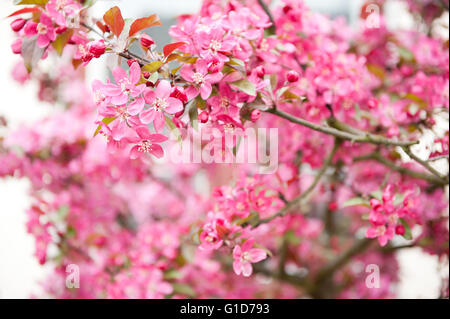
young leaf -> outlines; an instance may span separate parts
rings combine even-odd
[[[170,44],[164,46],[163,51],[165,57],[169,56],[172,52],[180,47],[184,46],[187,43],[183,42],[178,42]]]
[[[39,12],[41,10],[37,7],[28,7],[16,11],[9,15],[8,17],[10,17],[22,14],[29,13]]]
[[[181,146],[182,141],[182,137],[180,132],[177,126],[173,123],[172,119],[167,116],[165,116],[165,121],[171,132],[175,137],[180,144]]]
[[[244,79],[231,83],[231,85],[232,85],[239,89],[241,91],[251,96],[256,96],[256,89],[253,83],[246,79]]]
[[[103,19],[113,34],[114,34],[118,37],[119,37],[125,25],[125,23],[120,10],[119,7],[115,6],[109,10],[104,14]]]
[[[400,221],[402,225],[403,225],[405,229],[405,233],[404,233],[403,237],[408,240],[412,240],[412,234],[411,229],[408,223],[402,218],[400,218]]]
[[[25,38],[23,39],[21,51],[25,66],[29,73],[31,71],[33,67],[33,66],[37,64],[42,57],[44,53],[45,50],[43,48],[39,48],[36,44],[36,37],[32,37],[34,38]]]
[[[143,66],[143,71],[146,71],[152,73],[158,71],[159,69],[163,64],[163,62],[159,61],[155,61]]]
[[[69,41],[72,36],[73,32],[73,29],[69,29],[67,30],[58,36],[54,42],[52,42],[52,45],[56,52],[61,56],[63,52],[64,48]]]
[[[44,5],[49,1],[47,0],[15,0],[14,3],[16,5],[34,5],[32,4],[39,5]]]
[[[370,206],[369,202],[365,199],[360,197],[356,197],[351,199],[350,199],[343,203],[342,208],[352,206],[363,206],[370,207]]]
[[[102,122],[106,124],[107,125],[109,124],[117,118],[118,117],[107,117],[103,118]],[[94,134],[95,137],[99,132],[101,128],[101,124],[100,126],[99,124]]]
[[[156,14],[152,14],[151,16],[143,18],[138,19],[133,22],[130,28],[129,35],[130,37],[142,30],[148,28],[155,26],[162,26],[161,22],[159,18]]]

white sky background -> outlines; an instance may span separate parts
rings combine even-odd
[[[33,293],[39,293],[38,281],[44,279],[47,269],[39,265],[33,256],[34,250],[34,240],[26,231],[25,225],[26,219],[25,211],[30,205],[30,199],[27,195],[29,183],[25,180],[7,179],[0,182],[0,298],[27,298]],[[11,69],[18,57],[14,56],[9,47],[13,40],[13,34],[9,27],[10,19],[3,19],[15,9],[10,0],[0,0],[0,40],[3,45],[0,51],[0,95],[2,99],[0,106],[0,114],[6,116],[10,126],[15,127],[21,123],[31,123],[49,113],[51,109],[47,104],[41,103],[36,99],[37,86],[31,82],[24,87],[13,81],[10,75]],[[398,292],[399,298],[436,298],[439,294],[439,288],[438,263],[437,259],[421,252],[420,249],[409,249],[399,253],[401,269],[400,273],[401,281]],[[156,13],[163,19],[173,18],[180,14],[194,12],[200,7],[201,0],[158,0],[150,1],[146,0],[120,1],[99,0],[93,9],[93,14],[100,16],[109,8],[119,4],[125,17],[142,16],[150,12],[143,12],[141,8],[148,8],[152,13]],[[335,11],[346,6],[352,16],[359,15],[360,0],[311,0],[306,1],[313,9]],[[406,27],[411,26],[411,18],[395,9],[395,16],[391,21],[392,25]],[[89,71],[89,77],[96,77],[102,69],[102,65],[98,65]]]

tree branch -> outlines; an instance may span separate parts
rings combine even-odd
[[[291,209],[301,202],[301,201],[309,196],[315,188],[331,163],[342,141],[336,138],[333,148],[331,152],[325,160],[323,165],[310,186],[301,194],[293,200],[289,202],[285,205],[283,209],[282,209],[274,215],[265,219],[261,219],[256,222],[253,226],[253,228],[257,227],[262,224],[268,223],[277,218],[285,216],[289,211]]]
[[[258,3],[264,11],[268,17],[270,21],[272,24],[270,28],[269,28],[273,34],[275,34],[276,28],[275,21],[268,6],[267,5],[264,1],[265,0],[258,0]]]
[[[398,146],[405,147],[420,143],[417,141],[399,141],[388,139],[384,137],[367,133],[362,134],[358,135],[353,133],[342,131],[332,127],[316,124],[294,116],[290,114],[280,110],[276,108],[271,108],[265,112],[267,112],[288,120],[292,122],[312,129],[326,134],[331,135],[344,140],[348,140],[353,142],[364,143],[369,143],[377,145],[387,145]]]
[[[408,156],[414,160],[425,168],[433,174],[444,181],[445,181],[445,184],[449,184],[449,178],[448,176],[444,177],[426,161],[425,161],[421,159],[412,152],[410,146],[404,146],[402,148]]]
[[[356,162],[369,160],[373,160],[378,162],[393,170],[406,175],[410,176],[414,178],[421,179],[431,183],[444,186],[448,184],[448,182],[441,178],[434,175],[409,169],[405,167],[397,165],[395,163],[384,157],[378,152],[374,152],[369,154],[357,157],[352,161]]]

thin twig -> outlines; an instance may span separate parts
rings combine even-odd
[[[289,202],[278,212],[272,216],[267,218],[258,220],[253,226],[255,228],[262,224],[268,223],[277,218],[285,216],[291,209],[297,205],[311,194],[330,165],[341,143],[340,139],[336,139],[333,148],[331,152],[325,160],[323,165],[310,186],[301,194],[293,200]]]
[[[406,147],[402,147],[402,148],[408,156],[414,160],[425,168],[433,174],[441,179],[443,179],[446,183],[447,185],[449,182],[449,177],[447,176],[443,177],[436,169],[431,166],[428,162],[421,159],[412,152],[410,147],[404,146]]]
[[[288,120],[292,122],[312,129],[326,134],[334,136],[341,139],[348,140],[353,142],[362,143],[369,143],[377,145],[386,145],[399,146],[403,147],[420,143],[417,141],[400,141],[388,139],[379,135],[375,135],[368,133],[361,134],[359,135],[339,130],[335,128],[316,124],[294,116],[290,114],[280,110],[276,108],[271,108],[265,112],[267,112]]]
[[[268,6],[267,5],[264,1],[265,0],[258,0],[258,2],[261,7],[264,11],[268,17],[270,21],[272,24],[270,28],[273,34],[274,32],[275,34],[276,28],[275,21]]]
[[[372,160],[376,161],[393,170],[398,172],[415,178],[424,180],[434,184],[441,185],[447,185],[448,183],[443,179],[434,175],[423,172],[420,172],[406,168],[407,167],[400,166],[386,158],[379,153],[375,152],[369,154],[357,157],[353,159],[353,162],[357,162],[361,161]]]

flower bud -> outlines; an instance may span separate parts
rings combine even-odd
[[[395,229],[395,233],[402,236],[405,234],[406,230],[404,226],[402,225],[397,225]]]
[[[96,41],[89,43],[89,51],[94,57],[98,58],[105,53],[106,47],[106,45],[103,40],[100,40]]]
[[[27,21],[21,18],[15,19],[17,20],[12,21],[10,25],[13,31],[15,32],[19,32],[24,26],[26,22]]]
[[[67,27],[65,26],[60,26],[56,28],[55,31],[57,34],[60,34],[66,31],[67,29]]]
[[[147,71],[144,71],[142,74],[145,79],[148,79],[151,75],[151,73]]]
[[[252,122],[254,122],[258,121],[261,116],[261,111],[259,109],[255,109],[251,111],[250,118]]]
[[[205,111],[201,112],[198,116],[198,120],[202,123],[204,123],[208,122],[209,116],[209,114]]]
[[[299,74],[295,71],[292,70],[287,73],[287,80],[292,83],[295,82],[297,82],[299,79]]]
[[[377,108],[379,104],[377,99],[373,98],[372,98],[368,100],[368,105],[369,109],[375,109]]]
[[[140,37],[140,42],[142,46],[148,49],[149,48],[155,43],[153,39],[149,36],[146,34],[142,34]]]
[[[12,51],[15,54],[20,54],[21,52],[22,44],[22,40],[23,39],[19,38],[18,39],[14,41],[11,45]]]
[[[188,100],[187,96],[184,91],[183,89],[178,86],[175,86],[175,87],[170,95],[170,97],[172,97],[176,98],[180,100],[184,103],[186,103]]]
[[[258,66],[256,69],[256,75],[260,78],[262,78],[265,74],[265,70],[264,66]]]
[[[128,62],[127,63],[130,68],[132,64],[136,62],[139,62],[135,59],[130,59],[126,61]]]

